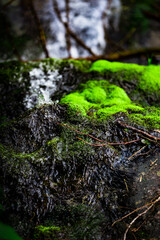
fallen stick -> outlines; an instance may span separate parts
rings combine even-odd
[[[96,56],[94,52],[93,52],[91,48],[86,45],[83,40],[78,37],[77,34],[72,31],[69,26],[68,22],[63,21],[58,5],[57,0],[52,0],[53,2],[53,6],[58,19],[59,19],[59,20],[64,26],[66,30],[67,34],[68,34],[81,46],[89,52],[92,56]],[[69,59],[68,57],[67,59]]]
[[[157,203],[159,200],[160,202],[160,195],[158,195],[156,200],[153,201],[154,198],[151,200],[152,201],[136,209],[124,216],[117,220],[113,222],[112,227],[118,222],[119,222],[131,215],[136,212],[150,205]]]
[[[149,134],[148,133],[143,131],[131,126],[124,123],[119,120],[117,122],[122,126],[129,129],[133,130],[142,134],[148,137],[149,138],[156,140],[154,141],[160,140],[160,138],[159,138],[155,136],[153,136]]]
[[[106,55],[102,55],[88,56],[84,57],[74,58],[76,60],[87,60],[93,62],[99,60],[117,61],[123,59],[125,59],[133,57],[138,57],[144,55],[148,57],[148,54],[155,54],[159,55],[160,53],[160,48],[158,47],[153,47],[149,48],[143,48],[130,50],[126,50],[114,53],[115,52]]]
[[[137,216],[131,221],[124,234],[123,240],[126,240],[126,237],[129,230],[133,224],[138,218],[146,213],[152,208],[154,204],[152,204],[152,205],[148,207],[145,211],[139,214],[137,215],[139,216]]]
[[[93,146],[99,147],[109,145],[114,145],[112,146],[117,145],[125,145],[140,141],[143,139],[138,139],[126,142],[118,143],[110,143],[99,139],[92,136],[92,135],[85,133],[84,133],[73,128],[68,125],[59,123],[56,124],[67,127],[76,132],[80,134],[85,135],[91,138],[96,140],[97,141],[105,143],[103,144],[93,144],[86,141],[78,137],[75,137],[87,144]]]
[[[39,18],[37,14],[36,10],[34,6],[34,2],[33,0],[29,0],[29,6],[31,13],[33,16],[35,23],[37,27],[37,29],[39,36],[40,42],[46,58],[49,58],[49,53],[46,46],[46,40],[45,33]]]

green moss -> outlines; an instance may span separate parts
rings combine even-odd
[[[10,157],[21,158],[19,159],[31,158],[36,157],[38,153],[38,151],[28,154],[29,153],[18,153],[14,152],[14,150],[10,148],[12,147],[1,145],[0,143],[0,152],[1,156],[6,157],[4,156]]]
[[[89,71],[96,71],[100,73],[106,72],[107,71],[111,71],[112,73],[119,72],[119,77],[120,79],[123,71],[123,76],[128,75],[132,75],[133,73],[137,74],[139,80],[137,84],[137,89],[141,90],[147,94],[155,94],[156,92],[156,95],[160,96],[160,66],[151,65],[147,66],[141,66],[136,64],[132,64],[115,62],[111,62],[104,60],[100,60],[93,63]],[[132,81],[132,77],[130,77],[130,81]],[[127,81],[129,80],[127,76]]]
[[[142,113],[133,113],[129,114],[129,118],[131,121],[147,128],[148,128],[152,129],[150,128],[160,129],[160,108],[152,107],[147,107],[149,108],[145,108],[140,112]]]
[[[49,141],[47,143],[48,146],[56,146],[59,140],[59,138],[58,137],[54,137],[56,138],[52,139]]]
[[[17,153],[14,149],[14,147],[4,145],[0,144],[0,155],[10,167],[9,168],[10,173],[13,174],[18,174],[21,168],[21,176],[22,174],[24,178],[27,178],[29,176],[31,168],[30,165],[30,163],[39,165],[43,164],[42,165],[47,162],[47,159],[44,152],[44,147],[39,148],[37,151],[31,153],[19,152]]]
[[[63,97],[60,102],[62,104],[68,104],[69,112],[73,113],[73,111],[77,115],[85,116],[100,119],[106,119],[113,116],[118,113],[125,113],[132,122],[139,125],[143,126],[147,128],[155,128],[160,129],[160,108],[152,107],[148,107],[144,108],[140,105],[137,105],[133,102],[130,99],[123,89],[115,85],[111,84],[105,80],[95,81],[97,80],[92,80],[80,85],[78,90]],[[152,90],[155,90],[160,87],[160,82],[156,81],[156,77],[153,81],[155,84],[152,85]],[[145,69],[144,76],[151,68],[153,72],[154,67],[156,66],[153,66]],[[156,76],[159,74],[159,70],[156,67],[157,73],[155,69]],[[149,74],[148,76],[148,85],[149,83]]]
[[[159,96],[160,92],[159,93],[160,89],[160,66],[157,66],[151,65],[146,67],[145,66],[145,70],[142,75],[142,78],[139,85],[140,89],[143,89],[146,93],[149,92],[157,93]]]
[[[42,60],[38,63],[42,63],[45,69],[45,67],[50,70],[54,68],[57,69],[61,70],[62,68],[62,71],[66,69],[64,68],[69,68],[73,70],[73,68],[74,68],[79,71],[84,72],[88,71],[91,66],[91,62],[90,61],[82,60],[72,60],[74,59],[64,60],[51,58],[47,58],[47,59]]]
[[[53,239],[51,240],[56,240],[57,238],[56,239],[57,232],[61,231],[60,230],[60,227],[54,227],[52,226],[46,227],[42,225],[38,225],[40,226],[35,227],[34,240],[41,240],[43,239],[48,240]]]
[[[137,111],[137,112],[143,109],[142,107],[137,106],[131,102],[130,98],[127,95],[123,89],[115,85],[110,84],[109,82],[104,80],[98,81],[92,81],[94,80],[84,83],[86,84],[81,84],[80,89],[73,93],[71,93],[67,95],[63,98],[61,100],[61,104],[66,104],[70,107],[68,108],[72,111],[75,111],[80,114],[85,116],[90,115],[90,111],[92,111],[94,116],[99,118],[102,119],[110,116],[116,113],[121,112],[126,112],[129,110]]]
[[[62,60],[62,65],[65,66],[63,65],[67,65],[69,64],[72,69],[73,67],[82,72],[84,72],[88,71],[91,66],[91,62],[90,61],[82,60],[77,60],[72,59],[68,60]]]
[[[108,70],[114,72],[120,71],[123,70],[135,71],[135,69],[138,73],[139,72],[143,71],[145,67],[143,66],[142,66],[135,64],[131,64],[116,62],[111,62],[104,60],[99,60],[95,62],[91,65],[90,71],[95,71],[102,72]]]

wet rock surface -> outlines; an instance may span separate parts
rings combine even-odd
[[[36,106],[29,110],[21,111],[17,119],[13,113],[11,122],[1,124],[0,137],[0,161],[1,167],[0,182],[3,192],[2,204],[5,210],[3,217],[7,223],[13,226],[24,239],[44,239],[44,229],[40,232],[34,228],[41,225],[48,227],[60,227],[60,229],[50,229],[48,239],[96,239],[106,240],[111,239],[122,240],[127,226],[140,212],[135,213],[112,226],[113,222],[135,209],[144,205],[159,196],[159,169],[160,157],[157,142],[146,139],[140,134],[119,124],[119,121],[133,125],[137,128],[146,131],[144,127],[131,122],[125,113],[116,113],[113,117],[106,120],[98,120],[92,117],[85,117],[76,112],[71,114],[68,110],[68,106],[54,102]],[[138,228],[142,224],[141,228],[136,232],[130,231],[127,235],[128,239],[134,239],[134,235],[139,239],[159,239],[159,230],[160,222],[158,201],[153,208],[136,221],[134,228]],[[86,82],[91,75],[83,72],[77,81],[78,70],[74,76],[71,69],[63,79],[63,74],[58,78],[61,94],[71,91],[77,86],[79,81]],[[96,146],[106,143],[98,141],[99,140],[115,143],[128,142],[139,138],[143,140],[129,144]],[[66,84],[67,90],[64,83],[70,76],[74,81],[73,87]],[[62,72],[63,66],[61,67],[58,73]],[[153,130],[147,133],[153,134]]]

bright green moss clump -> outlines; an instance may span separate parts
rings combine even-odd
[[[34,240],[40,240],[44,239],[48,240],[52,239],[54,240],[58,239],[56,237],[56,233],[60,231],[60,228],[58,227],[52,227],[54,226],[46,227],[42,225],[40,225],[36,227],[35,228]]]
[[[145,68],[145,69],[142,74],[142,78],[139,85],[140,89],[142,89],[146,92],[151,91],[157,93],[159,96],[160,94],[160,66],[151,65],[146,67]]]
[[[83,84],[81,84],[78,90],[63,97],[60,102],[62,104],[67,104],[70,112],[75,114],[90,117],[94,117],[98,119],[106,119],[113,116],[114,114],[122,112],[125,113],[132,122],[149,128],[155,128],[160,129],[160,108],[152,107],[143,108],[143,107],[132,102],[126,93],[123,89],[115,85],[111,84],[105,80],[95,81],[97,80],[91,80]]]
[[[135,71],[136,70],[138,72],[142,72],[145,68],[145,66],[141,66],[136,64],[132,64],[116,62],[111,62],[104,60],[99,60],[95,62],[91,65],[90,71],[96,71],[100,72],[104,71],[109,70],[113,72],[121,71],[123,70],[127,70],[131,71],[131,70]]]
[[[111,62],[104,60],[100,60],[93,63],[90,69],[90,71],[97,71],[101,73],[102,72],[108,71],[115,72],[120,72],[120,76],[123,70],[126,74],[137,73],[138,75],[140,74],[139,80],[137,88],[144,91],[146,94],[155,93],[158,95],[160,95],[160,66],[151,65],[147,66],[141,66],[136,64],[132,64],[115,62]]]
[[[109,82],[104,80],[98,81],[92,81],[94,80],[84,83],[86,84],[81,84],[80,89],[75,92],[69,94],[60,100],[62,104],[67,104],[71,110],[75,111],[80,114],[85,116],[90,115],[88,116],[93,115],[101,119],[108,117],[116,113],[121,112],[127,112],[128,110],[132,110],[137,112],[144,109],[140,107],[131,102],[130,98],[127,95],[123,89],[115,85],[110,84]]]

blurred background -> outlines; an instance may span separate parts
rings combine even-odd
[[[103,57],[109,60],[129,62],[135,62],[139,64],[148,64],[152,63],[156,64],[160,64],[160,0],[0,0],[0,61],[10,60],[14,59],[24,61],[42,59],[47,57],[58,58],[88,58],[92,60]]]

